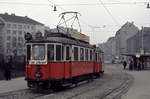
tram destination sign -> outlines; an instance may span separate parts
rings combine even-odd
[[[43,60],[44,61],[38,60],[32,60],[28,63],[31,64],[35,64],[39,65],[43,64],[47,64],[47,61]]]

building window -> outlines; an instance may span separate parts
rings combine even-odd
[[[14,47],[16,47],[16,42],[13,42],[12,45]]]
[[[24,25],[24,29],[26,29],[26,25]]]
[[[7,24],[7,28],[11,28],[11,24]]]
[[[62,56],[61,51],[61,45],[56,45],[56,60],[61,60],[61,54]]]
[[[18,41],[21,42],[23,42],[23,38],[22,37],[18,37]]]
[[[70,60],[70,52],[69,47],[66,47],[66,60]]]
[[[54,45],[48,45],[48,60],[54,60]]]
[[[18,29],[22,29],[22,25],[18,25]]]
[[[34,30],[34,26],[31,26],[31,29]]]
[[[23,49],[19,49],[18,52],[20,54],[24,53],[23,52]]]
[[[11,32],[10,30],[7,30],[7,31],[8,36]]]
[[[12,44],[8,43],[7,44],[7,49],[10,49],[10,45]]]
[[[74,61],[78,61],[78,47],[74,47]]]
[[[22,43],[18,43],[18,47],[21,48],[23,47]]]
[[[80,61],[84,61],[84,49],[82,48],[80,48]]]
[[[16,31],[13,31],[13,35],[16,35]]]
[[[19,35],[22,35],[22,31],[18,31]]]
[[[87,62],[88,60],[88,49],[85,49],[85,58]]]
[[[28,24],[27,29],[30,29],[30,26]]]
[[[12,41],[16,42],[16,40],[17,40],[15,36],[13,36]]]
[[[11,36],[7,36],[7,40],[9,40],[10,42]]]
[[[17,25],[15,24],[13,24],[13,28],[17,28]]]

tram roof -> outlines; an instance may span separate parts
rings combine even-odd
[[[33,39],[27,41],[26,43],[61,43],[71,45],[84,46],[82,47],[94,48],[94,46],[86,42],[78,40],[78,39],[73,38],[68,35],[70,34],[66,35],[68,34],[58,33],[49,33],[47,34],[43,37],[37,37]]]

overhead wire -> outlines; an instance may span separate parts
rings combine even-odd
[[[114,22],[118,24],[116,25],[121,25],[119,23],[113,16],[109,10],[104,4],[102,1],[103,0],[99,0],[101,4],[102,4],[104,8],[111,17]]]
[[[94,26],[88,24],[82,20],[81,20],[84,24],[91,28],[92,27]],[[64,11],[68,11],[64,9],[63,9],[60,5],[59,8],[60,8]],[[55,3],[49,0],[48,1],[50,2],[52,2],[50,3],[57,5]]]
[[[93,6],[98,5],[102,5],[110,16],[111,16],[114,22],[118,24],[119,27],[120,25],[117,20],[116,20],[108,9],[105,5],[121,4],[144,4],[147,2],[122,2],[108,3],[104,3],[100,0],[99,1],[101,2],[99,3],[83,3],[69,4],[57,4],[53,2],[50,0],[47,1],[51,3],[50,7],[51,5],[51,7],[56,6],[63,10],[63,11],[68,11],[62,8],[62,6],[91,6],[89,5]],[[12,4],[16,5],[20,5],[35,6],[49,6],[49,4],[46,4],[42,3],[44,4],[38,3],[30,3],[16,2],[0,2],[0,4],[11,4],[12,6]],[[98,27],[96,26],[94,26],[89,24],[82,20],[80,21],[89,27],[92,28]],[[99,27],[101,27],[101,26],[97,26]]]
[[[90,6],[101,5],[103,4],[93,3],[83,3],[69,4],[56,4],[53,2],[49,0],[48,0],[52,5],[63,6]],[[46,4],[42,3],[44,4],[40,3],[30,3],[16,2],[0,2],[0,4],[4,4],[17,5],[29,5],[33,6],[31,5],[36,6],[49,6],[49,4]],[[114,3],[102,3],[105,5],[120,5],[133,4],[144,4],[147,2],[116,2]]]

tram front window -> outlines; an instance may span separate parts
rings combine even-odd
[[[33,45],[33,60],[44,60],[45,58],[45,46],[43,45]]]

